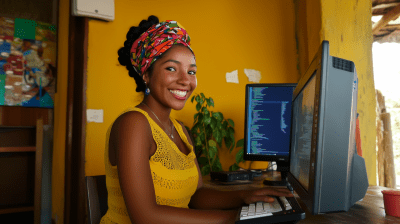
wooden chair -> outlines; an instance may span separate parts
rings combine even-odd
[[[104,216],[108,209],[108,193],[106,187],[106,175],[101,175],[99,176],[86,176],[87,197],[88,199],[88,220],[90,224],[99,224],[102,216]]]

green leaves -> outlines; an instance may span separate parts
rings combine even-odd
[[[218,171],[222,171],[222,166],[220,162],[219,157],[216,157],[212,167],[212,171],[216,172]]]
[[[197,112],[194,115],[194,123],[190,132],[193,137],[197,155],[202,154],[197,158],[200,166],[202,175],[207,175],[211,171],[222,171],[222,167],[218,155],[218,149],[222,147],[222,141],[224,140],[226,146],[231,152],[236,147],[243,146],[243,142],[241,144],[235,144],[234,127],[234,121],[230,119],[224,119],[222,112],[214,112],[209,109],[214,106],[214,101],[211,97],[208,98],[202,93],[192,96],[191,101],[195,106]],[[239,168],[238,163],[243,161],[243,149],[240,149],[235,158],[237,162],[228,169],[232,170],[236,170]]]
[[[211,117],[207,116],[203,119],[203,122],[207,125],[209,125],[211,122]]]
[[[209,113],[208,109],[206,108],[208,107],[203,107],[202,110],[202,112],[206,115],[210,114]]]
[[[239,139],[236,145],[236,147],[243,147],[244,145],[244,139],[240,139],[240,141]]]
[[[237,153],[235,157],[237,163],[239,163],[245,160],[243,158],[244,151],[243,147],[242,149],[240,149]]]
[[[211,162],[215,156],[218,152],[218,150],[216,146],[210,146],[208,149],[208,153],[210,160]]]
[[[220,130],[216,129],[214,129],[213,134],[213,136],[220,145],[222,141],[222,134]]]
[[[206,157],[199,157],[198,160],[199,164],[204,166],[204,165],[208,164],[208,161]]]
[[[202,177],[203,176],[208,175],[210,172],[210,165],[208,164],[204,166],[201,168]]]
[[[234,124],[233,120],[229,119],[228,120],[229,124],[233,127],[234,127]]]
[[[209,140],[208,142],[210,147],[216,147],[216,144],[214,140]]]
[[[208,100],[207,104],[210,106],[214,107],[214,102],[212,98],[210,97]]]
[[[201,107],[201,104],[199,103],[197,103],[196,108],[197,111],[200,111]]]
[[[236,162],[235,164],[231,165],[229,169],[229,171],[235,171],[239,169],[240,168]]]
[[[212,116],[217,119],[217,121],[221,122],[223,119],[223,114],[219,112],[214,112],[216,113],[212,113]]]

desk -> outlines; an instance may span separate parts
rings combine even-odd
[[[374,186],[370,186],[363,200],[352,206],[348,212],[343,212],[318,215],[311,215],[300,200],[297,195],[295,195],[306,213],[306,219],[300,221],[299,224],[312,223],[369,223],[378,224],[383,223],[387,224],[396,223],[400,223],[400,218],[390,216],[386,216],[384,208],[383,197],[381,190],[390,189],[384,187]],[[264,172],[263,175],[254,179],[253,183],[249,184],[235,185],[219,185],[211,181],[210,176],[203,176],[203,181],[204,187],[225,191],[236,190],[255,189],[264,187],[263,182],[264,178],[275,179],[280,178],[280,174],[274,176],[273,172]]]

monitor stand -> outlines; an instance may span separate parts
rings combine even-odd
[[[273,186],[286,186],[288,185],[287,178],[287,171],[280,171],[281,176],[281,180],[279,181],[274,181],[266,179],[263,182],[264,185]],[[275,172],[277,171],[273,171],[271,172]]]
[[[290,163],[288,162],[277,161],[276,163],[277,167],[277,170],[271,172],[275,172],[279,171],[281,175],[281,179],[280,181],[276,181],[265,179],[263,182],[264,185],[273,186],[284,186],[289,188],[290,191],[292,188],[288,181],[287,180],[287,176],[289,171],[289,167]]]

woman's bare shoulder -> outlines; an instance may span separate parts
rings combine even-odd
[[[135,130],[144,130],[148,128],[149,124],[147,119],[145,115],[140,112],[136,111],[129,111],[120,115],[115,121],[112,127],[111,133],[120,133],[124,131]]]
[[[138,146],[134,144],[134,140],[142,142],[141,146],[148,146],[151,142],[145,137],[151,135],[151,131],[150,126],[146,117],[142,113],[135,111],[129,111],[119,116],[112,125],[109,142],[109,157],[111,165],[116,165],[120,154],[125,154],[131,152],[133,147],[140,150]]]

